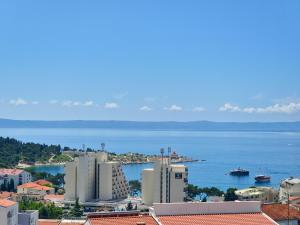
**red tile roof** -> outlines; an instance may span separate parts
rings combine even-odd
[[[283,204],[277,203],[275,204],[266,204],[262,205],[262,211],[274,220],[276,221],[287,220],[288,218],[288,208],[287,204]],[[290,219],[296,219],[300,220],[300,212],[294,208],[290,206]]]
[[[292,196],[294,197],[289,197],[290,202],[291,201],[300,200],[300,196]]]
[[[90,218],[89,221],[91,225],[133,225],[142,224],[144,223],[146,225],[157,225],[157,223],[151,216],[147,215],[136,215],[134,216],[129,216],[111,217],[106,217]]]
[[[5,199],[1,199],[0,202],[0,206],[5,207],[6,208],[14,205],[18,203]]]
[[[0,191],[0,199],[6,199],[12,196],[14,193],[12,192]]]
[[[38,220],[38,225],[57,225],[61,222],[58,220],[51,220],[45,219],[42,219]]]
[[[242,214],[223,214],[201,215],[191,215],[169,216],[161,216],[159,217],[159,221],[164,225],[220,225],[273,225],[277,223],[275,223],[266,217],[261,213],[246,213]]]
[[[44,200],[48,200],[53,201],[62,200],[60,201],[64,200],[64,195],[60,195],[50,194],[49,195],[45,195],[44,198]]]
[[[52,185],[52,183],[46,180],[41,179],[34,182],[35,183],[41,185]]]
[[[38,225],[82,225],[84,224],[84,220],[83,222],[65,221],[58,220],[46,219],[41,219],[38,221]]]
[[[17,188],[29,188],[39,190],[47,190],[45,191],[49,190],[51,190],[54,189],[46,186],[44,186],[40,185],[34,182],[30,182],[28,183],[27,183],[17,186]]]
[[[0,175],[3,175],[1,176],[6,175],[18,175],[24,171],[25,170],[15,169],[0,169]]]

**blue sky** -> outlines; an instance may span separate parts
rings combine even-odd
[[[98,119],[143,120],[147,121],[170,120],[186,121],[197,120],[230,121],[291,121],[300,120],[300,0],[283,1],[275,0],[232,1],[215,0],[203,1],[95,1],[53,1],[6,1],[0,3],[0,76],[1,80],[0,97],[0,118],[61,120],[62,119]]]

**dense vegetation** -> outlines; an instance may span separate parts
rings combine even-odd
[[[73,158],[68,155],[61,153],[59,153],[53,157],[51,161],[53,163],[61,163],[68,162],[73,160]]]
[[[141,193],[141,182],[138,180],[130,180],[129,183],[130,195],[133,196],[138,196],[139,193]]]
[[[225,193],[217,188],[216,187],[212,187],[208,188],[208,187],[201,188],[197,186],[192,184],[188,184],[187,193],[190,200],[192,200],[198,197],[200,200],[205,201],[207,200],[207,197],[212,196],[217,196],[219,197],[224,196],[224,201],[232,201],[237,200],[237,196],[235,194],[236,188],[228,188],[226,192]]]
[[[49,158],[53,155],[55,155],[61,152],[61,145],[50,145],[30,143],[24,143],[15,139],[10,138],[6,138],[0,137],[0,168],[12,168],[16,166],[20,162],[30,164],[37,162],[48,162]]]
[[[63,209],[59,207],[57,207],[52,203],[49,204],[45,204],[41,202],[37,202],[31,201],[23,200],[19,202],[19,209],[22,210],[38,210],[39,212],[39,218],[42,219],[57,219],[62,218],[63,213]]]
[[[54,184],[54,186],[60,187],[63,186],[64,182],[64,174],[58,173],[55,175],[49,174],[51,173],[43,172],[38,172],[32,167],[28,168],[25,169],[25,170],[31,173],[33,180],[34,181],[42,179],[46,180]]]

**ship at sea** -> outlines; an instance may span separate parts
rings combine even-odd
[[[249,176],[249,171],[244,169],[238,168],[230,171],[230,175],[235,176]]]
[[[266,183],[270,182],[271,178],[270,176],[261,175],[257,175],[256,177],[255,175],[255,179],[256,183]]]

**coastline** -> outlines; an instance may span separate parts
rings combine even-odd
[[[32,165],[27,164],[23,163],[19,163],[16,167],[22,169],[33,167],[50,166],[63,166],[67,163],[65,162],[57,163],[53,163],[49,162],[51,163],[36,163]],[[134,162],[120,162],[124,165],[131,165],[148,164],[152,164],[156,161],[154,160],[150,161],[146,161]],[[185,159],[187,160],[179,160],[173,161],[171,162],[175,164],[179,163],[194,162],[198,162],[203,160],[189,159]]]

